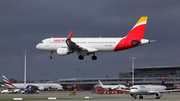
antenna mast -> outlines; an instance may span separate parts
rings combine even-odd
[[[26,53],[28,50],[23,50],[25,53],[25,54],[24,67],[24,88],[26,88]]]

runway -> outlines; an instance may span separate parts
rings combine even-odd
[[[98,101],[104,101],[102,100],[109,101],[117,101],[121,100],[126,101],[139,100],[137,96],[137,99],[132,98],[129,94],[99,94],[91,93],[91,91],[76,91],[76,95],[71,95],[71,96],[68,94],[72,92],[70,91],[41,91],[40,94],[0,94],[0,101],[3,98],[20,98],[24,99],[31,98],[45,98],[42,100],[37,100],[39,101],[60,101],[64,100],[69,101],[79,101],[79,100],[83,101],[87,101],[88,100],[84,97],[89,97],[88,101],[89,100]],[[180,93],[176,93],[178,92],[174,93],[164,93],[161,99],[155,99],[155,95],[147,95],[149,96],[144,95],[144,99],[141,100],[152,101],[179,101],[180,99]],[[50,98],[58,98],[55,100],[48,100],[48,96]],[[34,100],[27,100],[30,101],[36,101]],[[47,97],[47,100],[46,99]],[[65,99],[62,99],[63,98]]]

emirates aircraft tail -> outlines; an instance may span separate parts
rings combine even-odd
[[[6,85],[11,86],[15,88],[18,88],[12,84],[6,77],[2,75],[3,81],[4,81]]]

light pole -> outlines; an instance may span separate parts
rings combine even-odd
[[[25,57],[24,70],[24,88],[26,88],[26,52],[29,50],[23,50],[25,53]]]
[[[132,58],[132,87],[134,84],[134,61],[135,57],[130,57],[131,60]]]

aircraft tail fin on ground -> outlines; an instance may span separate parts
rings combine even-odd
[[[161,84],[162,85],[164,86],[165,84],[165,74],[164,72],[163,77]]]
[[[130,85],[130,84],[127,80],[126,83],[126,87],[131,87],[133,85]]]
[[[3,80],[7,86],[8,85],[9,85],[15,88],[18,88],[12,84],[6,77],[2,75]]]
[[[98,82],[99,80],[99,85],[102,86],[104,85],[102,83],[99,79]]]
[[[142,16],[134,26],[131,30],[126,37],[126,38],[136,40],[141,41],[141,40],[143,37],[146,25],[148,17],[146,16]]]

